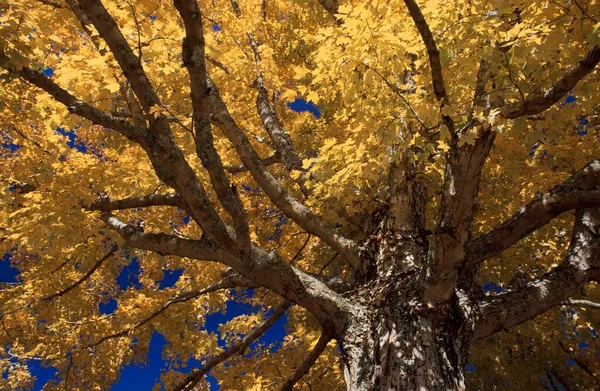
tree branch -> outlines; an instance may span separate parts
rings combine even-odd
[[[160,101],[153,88],[141,64],[140,59],[136,56],[124,37],[115,21],[109,14],[100,0],[79,0],[79,4],[86,15],[107,44],[114,56],[137,97],[145,112],[151,117],[150,112],[150,108],[155,105],[159,105]]]
[[[183,200],[176,194],[150,194],[150,195],[139,197],[133,197],[117,200],[111,200],[107,197],[103,197],[94,202],[88,209],[99,211],[110,211],[126,209],[151,207],[152,206],[172,206],[184,209],[185,206]]]
[[[241,258],[247,260],[251,253],[251,244],[248,217],[238,193],[232,188],[219,155],[215,147],[210,122],[210,108],[208,102],[209,91],[207,81],[204,40],[201,11],[196,0],[175,0],[174,4],[183,20],[186,33],[183,44],[182,52],[183,62],[190,76],[191,98],[193,108],[194,130],[194,136],[197,154],[206,170],[208,171],[212,186],[215,191],[220,202],[232,218]]]
[[[69,112],[80,116],[88,120],[97,125],[120,132],[131,140],[141,144],[146,134],[146,130],[135,126],[125,120],[114,116],[79,100],[51,80],[41,72],[25,67],[19,70],[15,70],[11,64],[11,59],[0,50],[0,66],[10,72],[14,72],[22,79],[45,91],[57,101],[61,103],[68,108]]]
[[[153,106],[160,105],[160,101],[141,65],[139,58],[135,55],[113,19],[99,0],[80,0],[81,8],[106,42],[130,84],[149,120],[152,131],[152,137],[147,137],[142,145],[147,153],[159,178],[175,189],[185,201],[190,210],[190,215],[203,231],[230,252],[237,254],[238,246],[211,202],[204,188],[193,170],[187,162],[181,150],[177,145],[173,137],[168,120],[164,115],[159,115],[155,118],[149,111]]]
[[[282,163],[281,157],[280,157],[278,153],[276,153],[266,158],[262,159],[262,163],[265,167],[268,166],[275,164]],[[230,173],[234,174],[248,171],[248,169],[242,164],[243,165],[225,167],[226,170]]]
[[[576,220],[568,252],[563,262],[556,268],[518,290],[511,291],[495,296],[486,297],[479,304],[479,312],[474,330],[474,338],[479,339],[483,338],[531,319],[562,303],[570,297],[578,293],[584,284],[600,277],[600,208],[593,209],[579,209],[576,213]]]
[[[313,349],[298,368],[296,370],[293,375],[289,378],[287,380],[281,388],[280,391],[293,391],[293,387],[303,376],[307,374],[318,358],[323,352],[326,348],[328,343],[332,338],[331,334],[323,330],[321,335],[317,343]]]
[[[212,121],[219,127],[234,146],[244,165],[250,172],[259,185],[265,192],[271,201],[286,215],[306,231],[320,238],[343,256],[354,268],[358,268],[360,264],[357,245],[356,243],[344,237],[320,217],[290,195],[276,179],[268,172],[259,156],[244,133],[230,115],[213,82],[209,80],[211,91],[210,99],[212,116]]]
[[[543,226],[562,213],[568,210],[600,206],[600,190],[591,190],[600,184],[600,161],[596,160],[591,162],[565,182],[557,186],[546,194],[533,200],[519,210],[514,216],[491,231],[469,242],[467,246],[466,267],[472,267],[504,251],[526,236]]]
[[[487,126],[478,130],[478,136],[473,145],[465,143],[462,147],[452,146],[446,166],[443,191],[439,212],[439,221],[432,242],[432,277],[426,287],[425,294],[426,300],[432,303],[449,300],[458,281],[458,268],[463,261],[466,253],[466,245],[470,238],[472,221],[479,189],[480,180],[483,167],[493,145],[495,133]]]
[[[225,280],[201,290],[195,290],[178,295],[174,298],[169,300],[153,313],[140,321],[133,326],[115,333],[102,337],[97,341],[85,347],[88,348],[92,348],[98,346],[108,340],[124,336],[146,324],[165,311],[171,306],[178,303],[182,303],[198,297],[205,294],[220,290],[233,288],[237,287],[233,282]]]
[[[154,252],[165,255],[172,255],[194,259],[218,262],[230,267],[236,272],[257,286],[263,286],[280,295],[299,304],[313,314],[323,325],[327,325],[332,329],[339,330],[343,325],[346,312],[350,310],[350,303],[339,293],[347,291],[351,288],[347,282],[335,277],[317,276],[292,267],[275,252],[267,252],[254,245],[252,249],[252,265],[245,264],[217,245],[206,236],[200,240],[192,240],[162,233],[145,233],[138,227],[126,224],[108,212],[104,212],[102,217],[106,224],[118,232],[123,238],[128,246]]]
[[[590,73],[600,61],[600,45],[594,45],[584,58],[566,72],[551,88],[540,94],[532,97],[528,97],[522,105],[521,103],[505,106],[500,108],[503,118],[512,119],[523,116],[539,114],[547,109],[556,103],[578,84],[577,83]]]
[[[257,42],[250,33],[248,36],[251,48],[254,54],[258,75],[256,82],[258,93],[256,103],[258,113],[264,127],[271,139],[276,150],[280,155],[283,163],[289,171],[298,170],[302,170],[302,160],[295,150],[291,137],[279,119],[272,104],[269,99],[269,94],[264,82],[260,66],[260,56]]]
[[[600,303],[594,302],[587,300],[568,299],[563,302],[560,304],[567,306],[578,306],[586,308],[595,309],[600,309]]]
[[[434,38],[428,25],[418,5],[415,0],[404,0],[404,1],[426,47],[429,59],[430,66],[432,74],[432,80],[434,93],[438,101],[442,102],[448,100],[442,69],[440,58],[440,54]]]
[[[74,289],[84,282],[107,260],[117,251],[118,247],[114,246],[114,247],[95,263],[93,267],[87,272],[78,280],[74,283],[68,287],[62,290],[43,299],[43,300],[48,301],[60,296],[62,296],[67,293]]]
[[[180,384],[175,387],[173,391],[189,391],[193,390],[195,385],[202,380],[203,376],[213,368],[219,364],[227,360],[237,354],[243,354],[251,343],[260,337],[267,330],[274,325],[277,320],[285,313],[291,304],[289,301],[285,300],[275,308],[271,316],[268,318],[260,325],[252,331],[240,342],[232,346],[227,350],[208,360],[202,368],[194,371]]]

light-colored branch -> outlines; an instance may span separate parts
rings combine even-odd
[[[575,306],[593,309],[600,309],[600,303],[595,302],[587,300],[567,299],[562,303],[560,304],[567,306]]]
[[[291,304],[289,301],[285,300],[275,308],[273,312],[265,321],[243,338],[243,340],[227,349],[227,350],[210,359],[208,359],[202,368],[194,371],[180,384],[173,389],[173,391],[189,391],[193,390],[195,385],[202,380],[203,376],[216,366],[234,356],[239,354],[242,355],[251,343],[260,337],[265,332],[274,325],[277,320],[285,313]]]
[[[522,323],[543,313],[555,306],[559,305],[578,293],[585,284],[590,281],[597,281],[600,276],[600,208],[577,210],[570,246],[564,261],[556,268],[521,288],[516,290],[510,290],[499,295],[486,297],[479,304],[478,316],[474,331],[474,338],[480,339]]]
[[[357,244],[342,235],[315,213],[297,200],[288,192],[283,187],[266,168],[256,151],[245,134],[230,115],[225,104],[222,100],[214,83],[210,81],[209,85],[211,89],[211,102],[212,121],[219,127],[234,146],[245,167],[247,167],[254,178],[272,202],[286,215],[306,231],[320,238],[343,256],[354,268],[358,268],[360,264]]]

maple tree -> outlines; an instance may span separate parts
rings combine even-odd
[[[20,279],[0,289],[0,383],[3,389],[27,389],[34,383],[26,363],[35,359],[57,369],[57,377],[43,389],[109,389],[125,364],[144,361],[153,332],[162,334],[167,342],[163,355],[169,366],[160,379],[167,390],[206,389],[209,370],[222,389],[338,390],[491,389],[508,384],[514,388],[590,389],[599,386],[597,312],[600,303],[600,153],[598,132],[600,37],[600,3],[596,0],[345,1],[327,0],[173,0],[0,0],[1,127],[3,140],[0,227],[0,251],[9,252]],[[242,300],[242,288],[254,289],[245,299],[259,310],[230,320],[215,333],[203,327],[207,315],[224,309],[228,300]],[[252,344],[285,313],[287,334],[278,349]],[[116,278],[135,259],[141,269],[138,285],[121,290]],[[319,104],[321,119],[289,110],[285,105],[298,97]],[[164,288],[159,284],[167,270],[183,271],[175,286]],[[117,305],[113,313],[99,310],[111,300]]]

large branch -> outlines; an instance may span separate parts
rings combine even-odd
[[[432,80],[434,93],[438,101],[443,101],[448,99],[441,64],[439,51],[432,33],[418,5],[415,0],[404,0],[404,1],[415,24],[427,49],[432,76]]]
[[[349,289],[348,285],[339,279],[312,275],[291,266],[274,252],[267,252],[256,246],[252,246],[252,255],[253,263],[249,265],[223,250],[207,237],[200,240],[192,240],[162,233],[145,233],[138,227],[126,224],[106,211],[102,217],[106,224],[118,232],[129,246],[166,255],[172,255],[194,259],[218,262],[230,267],[254,284],[265,287],[287,299],[296,302],[314,315],[321,323],[333,330],[339,331],[345,320],[345,313],[350,310],[350,304],[337,292],[343,292]]]
[[[152,135],[146,138],[144,147],[158,177],[177,191],[184,200],[190,211],[191,216],[204,232],[229,251],[234,254],[238,252],[238,247],[210,200],[206,191],[200,182],[194,171],[187,162],[183,153],[176,143],[171,131],[168,119],[163,115],[154,116],[150,115],[150,110],[154,105],[159,105],[160,101],[147,76],[138,57],[134,53],[114,20],[99,0],[80,0],[80,6],[96,29],[107,44],[122,70],[150,121]]]
[[[160,100],[152,87],[139,59],[134,53],[121,32],[117,24],[107,11],[100,0],[80,0],[79,5],[89,20],[93,25],[107,44],[114,56],[137,97],[145,112],[149,115],[151,106],[160,105]]]
[[[478,136],[473,145],[465,143],[462,147],[452,146],[446,167],[442,197],[439,212],[439,221],[432,242],[432,264],[431,278],[426,288],[425,295],[427,301],[434,302],[449,300],[458,281],[458,269],[466,254],[466,245],[470,238],[472,221],[479,189],[480,180],[483,167],[493,145],[495,134],[488,126],[478,131]]]
[[[479,305],[479,311],[474,331],[474,338],[480,339],[524,322],[535,317],[564,302],[572,296],[577,294],[585,283],[593,280],[597,281],[600,276],[600,208],[576,210],[576,220],[569,249],[565,259],[558,267],[520,289],[495,296],[486,297]]]
[[[533,200],[523,207],[511,218],[489,232],[469,242],[467,246],[466,267],[472,267],[504,251],[526,236],[543,226],[562,213],[569,210],[600,206],[600,190],[592,190],[600,184],[600,160],[594,160],[562,184],[558,185],[546,194]]]
[[[265,129],[269,135],[275,149],[279,154],[283,163],[289,171],[298,170],[302,170],[302,160],[295,150],[291,137],[279,119],[276,113],[275,108],[269,100],[269,94],[264,82],[264,79],[260,67],[261,58],[259,53],[258,44],[250,33],[249,35],[249,43],[254,54],[257,70],[259,74],[256,81],[258,92],[256,103],[258,113]]]
[[[82,117],[97,125],[113,130],[118,131],[131,140],[140,143],[144,139],[147,130],[137,127],[123,119],[114,116],[96,108],[78,99],[61,87],[55,83],[40,71],[35,71],[27,67],[17,70],[11,65],[11,59],[0,50],[0,66],[10,72],[16,73],[21,79],[30,83],[43,90],[54,98],[58,102],[66,106],[71,113]]]
[[[242,355],[251,343],[260,337],[265,332],[274,325],[277,320],[285,313],[291,304],[289,301],[285,300],[276,307],[271,315],[261,324],[247,335],[238,343],[232,346],[227,350],[208,360],[201,369],[193,371],[181,384],[175,387],[173,391],[191,391],[197,383],[201,381],[205,374],[209,372],[213,368],[221,363],[238,354]]]
[[[502,107],[501,114],[504,118],[511,119],[523,116],[538,114],[542,112],[561,100],[567,93],[575,87],[577,83],[590,73],[600,61],[600,45],[594,45],[582,60],[579,61],[562,76],[552,87],[540,94],[527,98],[524,103],[519,103]]]
[[[205,46],[201,12],[196,0],[176,0],[174,3],[184,23],[186,34],[183,44],[182,52],[183,64],[187,68],[190,78],[191,98],[193,110],[194,134],[197,154],[203,166],[208,171],[212,186],[215,191],[220,202],[232,218],[237,243],[240,248],[241,258],[248,258],[251,253],[251,242],[247,215],[238,193],[233,190],[219,155],[215,147],[210,122],[210,108],[208,102],[209,90],[207,84],[207,76],[205,60]]]
[[[259,185],[265,192],[271,201],[287,216],[294,221],[307,232],[320,238],[337,252],[341,254],[353,267],[358,268],[360,264],[360,260],[358,256],[358,249],[356,243],[344,237],[320,217],[293,197],[273,176],[266,168],[259,156],[247,137],[229,113],[225,104],[222,100],[214,83],[209,80],[209,85],[211,89],[211,104],[212,120],[223,132],[233,145],[242,161]]]

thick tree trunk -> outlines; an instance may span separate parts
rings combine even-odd
[[[371,309],[369,315],[366,310],[359,316],[353,319],[340,342],[344,364],[344,374],[348,390],[386,391],[391,390],[464,390],[464,372],[470,339],[458,319],[437,319],[435,312],[421,308],[412,308],[410,303],[401,304],[386,302],[378,310]]]
[[[422,300],[428,274],[428,246],[426,232],[417,233],[404,231],[398,233],[386,223],[372,239],[364,243],[363,256],[371,258],[373,267],[366,274],[364,286],[352,293],[354,310],[347,320],[343,334],[337,338],[340,344],[344,366],[344,373],[348,390],[386,391],[391,390],[461,390],[465,388],[464,373],[472,332],[469,300],[456,296],[446,303],[433,308]]]

